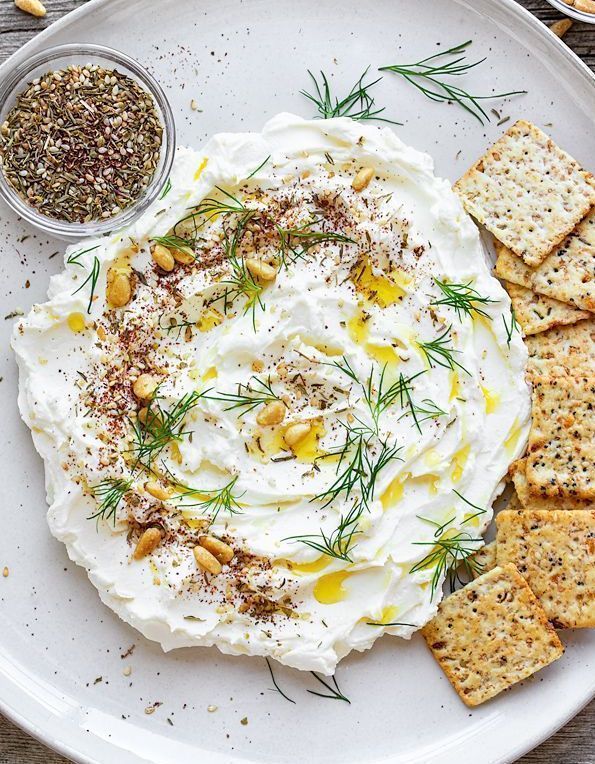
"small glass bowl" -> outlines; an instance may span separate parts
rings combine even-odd
[[[4,122],[8,113],[16,103],[17,98],[31,81],[49,71],[61,70],[70,65],[100,65],[108,69],[116,69],[132,78],[154,98],[156,110],[163,126],[163,131],[159,162],[152,178],[144,193],[134,202],[120,213],[108,218],[82,223],[57,220],[42,214],[24,201],[5,177],[4,173],[0,168],[0,197],[21,217],[42,231],[63,239],[78,239],[90,236],[99,236],[124,227],[140,216],[158,196],[167,181],[174,158],[176,140],[173,113],[162,88],[140,64],[121,52],[103,46],[91,44],[67,44],[49,48],[13,68],[6,75],[0,85],[0,125]]]
[[[591,24],[595,24],[595,13],[589,13],[578,10],[572,6],[568,5],[561,0],[547,0],[548,3],[558,10],[571,18]]]

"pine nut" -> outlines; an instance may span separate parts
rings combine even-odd
[[[352,184],[352,188],[357,192],[361,191],[366,188],[369,184],[373,177],[375,172],[373,168],[361,168],[358,172],[353,179]]]
[[[549,28],[555,35],[561,38],[566,34],[573,25],[573,21],[569,19],[561,19],[552,23]]]
[[[136,397],[141,400],[148,400],[157,388],[159,383],[157,379],[150,374],[141,374],[134,383],[132,388]]]
[[[229,545],[212,536],[206,535],[199,538],[199,544],[216,558],[220,563],[224,564],[230,562],[234,556],[234,551]]]
[[[144,485],[145,491],[155,498],[159,500],[164,501],[168,500],[173,494],[171,488],[163,486],[163,485],[156,481],[147,481]]]
[[[190,247],[185,248],[180,248],[172,249],[171,253],[176,262],[183,264],[190,264],[194,262],[196,258],[193,252]]]
[[[245,261],[245,265],[252,276],[257,279],[265,282],[272,281],[276,278],[277,273],[277,269],[271,265],[254,258],[247,258]]]
[[[15,0],[16,7],[36,17],[44,17],[46,14],[46,10],[43,4],[38,0]]]
[[[196,562],[200,568],[215,575],[221,573],[222,567],[216,557],[207,550],[201,546],[195,546],[193,551]]]
[[[154,526],[144,531],[139,540],[133,553],[133,557],[135,560],[139,560],[151,554],[157,547],[160,543],[162,538],[160,530]]]
[[[257,423],[262,426],[271,426],[281,423],[285,417],[286,409],[285,405],[279,400],[275,400],[265,405],[259,412],[256,417]]]
[[[125,306],[130,301],[132,293],[132,288],[129,276],[125,273],[109,270],[107,280],[106,297],[111,306],[117,308]]]
[[[289,425],[284,434],[285,443],[291,448],[292,448],[303,440],[311,431],[311,425],[308,423],[296,423]]]
[[[176,262],[171,252],[167,248],[160,244],[155,244],[150,252],[153,260],[160,269],[166,272],[171,272],[175,267]]]

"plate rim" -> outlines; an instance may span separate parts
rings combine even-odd
[[[12,723],[43,745],[75,762],[82,764],[105,764],[102,760],[83,751],[78,745],[73,746],[64,741],[56,739],[51,732],[40,723],[31,719],[12,705],[8,697],[4,697],[0,687],[0,713]],[[553,44],[580,77],[591,86],[595,86],[595,73],[544,23],[530,11],[515,0],[486,0],[493,6],[503,7],[523,21],[548,43]],[[0,64],[0,79],[18,61],[28,56],[31,51],[43,49],[43,44],[46,40],[78,18],[93,14],[96,10],[108,5],[113,0],[88,0],[85,4],[65,14],[33,37]],[[564,714],[557,718],[536,738],[528,739],[518,744],[503,757],[491,760],[489,764],[511,764],[549,739],[584,709],[595,697],[595,677],[589,691],[568,709]],[[232,764],[248,761],[243,757],[232,755],[227,759]],[[1,678],[14,686],[13,692],[18,690],[14,682],[0,669]],[[115,754],[120,750],[107,743]],[[149,4],[155,0],[140,0],[144,3]],[[135,760],[143,761],[134,754]],[[468,0],[454,0],[463,3]]]

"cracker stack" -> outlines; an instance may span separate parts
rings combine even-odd
[[[529,351],[528,373],[533,386],[532,424],[526,456],[509,467],[516,492],[508,509],[496,516],[497,538],[473,555],[484,573],[442,602],[434,619],[421,630],[426,642],[465,704],[477,706],[560,657],[564,650],[553,628],[595,628],[595,180],[535,126],[520,120],[454,185],[466,209],[497,238],[496,274],[504,281]]]

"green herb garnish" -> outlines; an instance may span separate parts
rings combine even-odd
[[[97,256],[94,256],[91,271],[85,280],[78,289],[76,289],[73,295],[79,293],[89,282],[91,285],[90,294],[86,313],[90,314],[97,284],[100,273],[101,265]],[[80,261],[80,257],[99,248],[100,244],[95,246],[70,255],[67,260],[67,264],[77,265],[77,266],[85,268]]]
[[[238,383],[237,389],[237,393],[227,393],[218,391],[212,395],[206,395],[207,399],[221,401],[228,404],[224,409],[225,411],[237,409],[242,409],[238,416],[242,417],[256,408],[261,405],[280,400],[279,396],[273,390],[270,375],[266,381],[256,376],[252,376],[247,384]]]
[[[449,326],[434,340],[417,344],[422,351],[430,367],[441,366],[454,371],[457,367],[470,376],[470,372],[461,365],[455,358],[455,354],[461,352],[448,345],[451,341],[451,326]]]
[[[331,677],[334,687],[329,684],[319,677],[315,672],[311,671],[312,676],[329,691],[330,694],[327,694],[312,690],[307,690],[308,693],[324,698],[339,700],[346,702],[346,703],[351,704],[351,702],[342,692],[339,687],[335,675]]]
[[[183,440],[181,439],[190,433],[184,429],[184,420],[188,413],[195,408],[208,391],[200,392],[195,391],[187,394],[180,399],[168,411],[161,406],[161,399],[156,392],[146,408],[144,423],[136,419],[131,421],[134,436],[131,452],[135,454],[137,462],[150,469],[151,464],[171,442]]]
[[[448,78],[461,76],[472,70],[486,60],[485,58],[471,63],[465,63],[465,52],[473,41],[469,40],[461,44],[410,64],[403,64],[381,67],[378,71],[389,71],[401,76],[427,97],[436,102],[456,103],[473,116],[482,124],[490,121],[490,117],[481,104],[481,101],[506,97],[523,94],[528,91],[513,91],[489,95],[475,95],[461,88]],[[444,60],[449,56],[457,57],[450,60]]]
[[[432,305],[443,305],[452,307],[455,311],[460,321],[464,314],[470,316],[474,313],[492,320],[488,313],[478,306],[498,302],[490,298],[482,297],[471,285],[471,281],[463,284],[444,282],[435,278],[434,281],[441,291],[444,296],[439,299],[435,300],[430,303]]]
[[[355,120],[377,120],[397,125],[402,124],[379,116],[385,111],[385,107],[376,109],[374,98],[370,95],[370,91],[382,78],[366,83],[365,79],[368,73],[369,66],[361,76],[346,96],[340,99],[332,95],[330,83],[324,72],[320,72],[321,79],[320,84],[312,72],[307,70],[314,85],[315,93],[310,93],[305,90],[299,92],[312,102],[316,107],[319,117],[326,119],[338,117],[349,117]]]
[[[172,187],[171,179],[169,178],[168,178],[160,195],[157,199],[162,200],[169,193]]]
[[[111,520],[115,523],[117,509],[124,497],[130,490],[132,483],[132,479],[110,478],[100,482],[91,488],[94,497],[101,500],[98,508],[96,512],[87,518],[107,521]]]
[[[268,657],[265,657],[265,659],[275,690],[285,699],[294,705],[296,702],[284,693],[279,686],[276,680]]]
[[[508,324],[504,315],[502,317],[507,336],[507,346],[510,348],[511,343],[513,334],[515,331],[520,332],[520,328],[516,318],[515,312],[512,304],[510,308],[511,317],[510,324]]]

